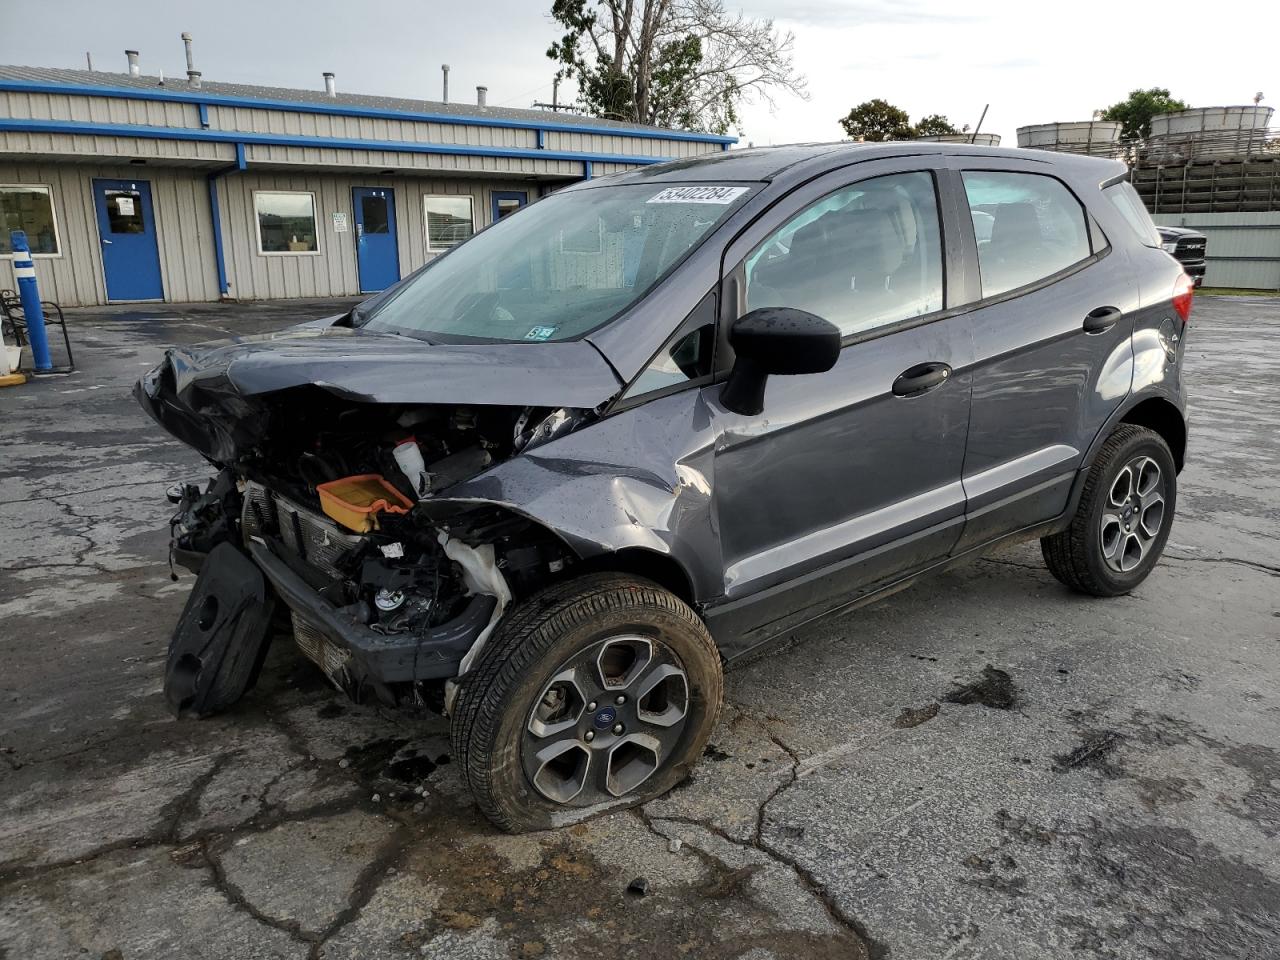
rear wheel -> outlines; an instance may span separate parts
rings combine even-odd
[[[1090,471],[1075,515],[1068,529],[1041,539],[1043,556],[1051,573],[1060,581],[1079,592],[1105,597],[1124,594],[1142,583],[1158,561],[1168,537],[1176,501],[1176,467],[1166,442],[1149,428],[1123,424],[1106,440]]]
[[[554,827],[608,808],[633,805],[660,795],[685,778],[705,747],[718,718],[723,691],[720,658],[704,625],[686,604],[654,583],[624,575],[596,574],[551,587],[523,602],[503,621],[462,683],[454,708],[451,732],[454,752],[479,807],[498,827],[513,832]]]

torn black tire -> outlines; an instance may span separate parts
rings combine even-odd
[[[276,598],[259,568],[237,547],[227,542],[216,545],[207,556],[170,641],[166,665],[164,693],[177,717],[205,717],[231,707],[254,685],[269,646]]]

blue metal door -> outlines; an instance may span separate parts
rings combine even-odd
[[[495,278],[496,286],[500,289],[528,289],[531,285],[530,263],[527,255],[511,260],[500,268]],[[528,194],[523,191],[491,191],[492,223],[495,223],[518,210],[528,203]]]
[[[521,191],[492,191],[492,222],[496,222],[515,212],[528,202],[527,192]]]
[[[394,193],[390,188],[353,188],[353,199],[360,292],[375,292],[383,290],[397,282],[400,278],[395,213]]]
[[[139,180],[106,180],[94,179],[93,184],[107,299],[111,301],[131,301],[162,300],[164,296],[158,253],[156,233],[149,182]]]

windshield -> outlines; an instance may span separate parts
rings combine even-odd
[[[540,342],[576,339],[607,322],[638,300],[703,240],[713,227],[746,199],[751,187],[704,184],[679,186],[626,184],[553,194],[474,236],[413,277],[370,313],[363,325],[368,329],[404,334],[436,342]]]

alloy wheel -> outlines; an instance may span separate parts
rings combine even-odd
[[[604,639],[578,652],[556,670],[540,694],[528,716],[522,738],[522,765],[530,783],[542,797],[562,805],[585,806],[623,797],[649,779],[675,751],[684,729],[689,707],[689,681],[677,654],[659,640],[637,635],[622,635]]]
[[[1125,575],[1137,568],[1150,553],[1165,521],[1165,484],[1160,465],[1149,456],[1141,455],[1128,461],[1118,472],[1111,482],[1100,523],[1100,546],[1104,561],[1111,570]]]

